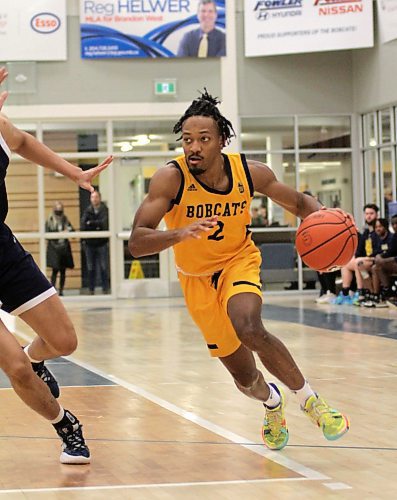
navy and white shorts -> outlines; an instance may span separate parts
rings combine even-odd
[[[13,234],[6,224],[0,222],[0,295],[1,309],[14,315],[19,315],[31,309],[56,293],[55,289],[41,271],[33,259],[30,253],[24,250],[22,246]]]

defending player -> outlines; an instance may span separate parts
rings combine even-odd
[[[174,127],[174,132],[181,135],[184,154],[157,171],[151,181],[148,195],[137,211],[129,243],[130,252],[134,257],[155,254],[173,245],[179,277],[189,312],[202,332],[211,355],[219,358],[233,377],[238,389],[246,395],[263,402],[265,409],[263,436],[265,444],[272,449],[282,449],[288,442],[288,431],[284,414],[285,399],[281,388],[273,383],[267,383],[255,363],[253,352],[257,353],[265,368],[297,395],[302,409],[322,430],[327,439],[333,440],[342,436],[349,428],[348,418],[332,408],[312,390],[284,344],[264,328],[261,318],[262,297],[259,274],[261,258],[248,230],[250,222],[250,204],[254,191],[264,194],[301,219],[319,209],[319,202],[278,182],[273,172],[263,163],[247,160],[243,154],[222,154],[222,150],[234,134],[232,125],[217,109],[218,101],[206,92],[194,101]],[[163,216],[167,225],[168,231],[156,230]]]
[[[36,332],[37,337],[23,350],[0,319],[0,368],[5,372],[18,396],[32,409],[51,422],[62,441],[61,462],[67,464],[82,464],[90,462],[90,454],[82,433],[82,427],[77,418],[70,412],[62,408],[55,398],[59,397],[59,388],[55,379],[45,366],[43,360],[71,354],[77,347],[76,333],[63,305],[54,288],[40,270],[29,253],[25,251],[5,223],[8,207],[5,179],[12,151],[17,153],[34,164],[38,164],[67,176],[82,188],[93,191],[91,180],[109,165],[113,158],[108,158],[100,165],[86,171],[65,161],[30,135],[14,127],[8,119],[0,113],[0,294],[0,300],[2,309],[21,318]],[[0,84],[7,78],[7,71],[0,67]],[[0,94],[0,110],[8,94],[4,92]]]

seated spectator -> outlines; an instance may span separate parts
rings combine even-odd
[[[393,233],[389,233],[389,225],[387,220],[383,218],[379,218],[375,224],[375,231],[378,237],[377,246],[374,250],[374,257],[371,266],[363,272],[359,272],[358,282],[358,286],[369,291],[370,295],[362,304],[365,307],[387,307],[386,300],[380,300],[380,284],[375,271],[375,266],[376,258],[381,256],[383,253],[387,255],[392,243]],[[363,268],[361,260],[358,264],[361,270]]]
[[[374,256],[374,248],[377,248],[377,243],[378,237],[374,230],[375,223],[378,217],[379,209],[376,204],[366,204],[364,207],[364,215],[366,226],[362,234],[359,234],[359,242],[355,255],[347,265],[342,267],[341,271],[342,279],[342,290],[335,300],[335,304],[342,305],[360,305],[366,298],[369,299],[368,293],[360,285],[362,281],[356,283],[358,288],[352,297],[350,293],[354,274],[357,278],[359,274],[358,269],[365,273],[365,269],[372,267],[373,260],[363,260]]]
[[[375,257],[374,273],[376,278],[375,287],[375,294],[373,298],[374,305],[369,307],[386,307],[389,305],[397,307],[397,301],[396,292],[391,289],[391,279],[393,275],[397,275],[397,214],[392,217],[391,222],[394,233],[391,234],[391,241],[388,243],[387,248],[383,244],[382,252]]]

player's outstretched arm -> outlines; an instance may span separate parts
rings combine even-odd
[[[93,178],[97,176],[102,171],[109,166],[113,159],[111,156],[107,158],[99,165],[88,170],[84,171],[79,167],[70,163],[63,159],[50,149],[29,134],[16,128],[4,115],[0,114],[0,130],[6,142],[12,151],[17,153],[25,159],[66,176],[78,184],[82,188],[92,192],[94,188],[91,183]]]
[[[137,257],[159,253],[161,251],[190,238],[199,239],[202,233],[211,229],[216,225],[216,218],[204,219],[193,223],[183,228],[179,228],[165,231],[157,229],[160,222],[168,210],[171,208],[172,202],[176,197],[181,183],[181,174],[174,166],[166,166],[156,172],[150,182],[148,195],[137,210],[134,221],[128,245],[129,250],[132,256]]]
[[[249,160],[248,164],[254,186],[254,190],[259,192],[269,197],[275,202],[293,214],[302,219],[311,213],[318,210],[323,207],[314,197],[301,193],[290,187],[278,181],[273,171],[266,165],[257,161]]]

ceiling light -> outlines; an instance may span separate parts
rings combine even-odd
[[[120,147],[121,151],[124,152],[128,152],[132,150],[133,149],[133,145],[129,142],[123,142]]]
[[[149,137],[145,134],[141,134],[143,135],[138,135],[133,137],[132,145],[133,144],[137,146],[144,146],[150,143],[151,142]]]

